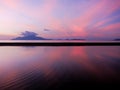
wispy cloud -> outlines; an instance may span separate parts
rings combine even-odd
[[[2,33],[9,33],[14,34],[25,30],[26,29],[34,30],[35,31],[39,33],[43,34],[43,36],[48,36],[54,38],[56,38],[56,36],[52,34],[57,33],[57,37],[71,37],[75,36],[86,37],[90,37],[94,36],[94,38],[101,37],[110,37],[110,35],[114,38],[116,37],[114,33],[113,35],[112,32],[116,32],[117,34],[119,31],[119,27],[120,20],[118,20],[120,17],[120,4],[119,0],[89,0],[91,1],[85,0],[1,0],[0,2],[1,6],[0,7],[1,11],[0,12],[1,16],[3,19],[3,21],[0,21],[0,24],[5,23],[0,29],[4,29],[4,31],[0,31]],[[45,28],[51,29],[53,33],[46,33],[50,35],[45,35],[44,31],[44,27]],[[110,32],[112,33],[110,34],[106,34]],[[5,16],[5,15],[9,15],[10,16]],[[119,36],[118,34],[116,35]],[[7,21],[6,19],[7,17]],[[101,31],[101,35],[100,33]]]

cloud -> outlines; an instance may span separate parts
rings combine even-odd
[[[38,34],[34,32],[26,31],[24,32],[23,32],[20,34],[24,37],[32,36],[36,37]]]
[[[107,37],[106,35],[107,31],[119,32],[118,28],[117,30],[116,28],[120,25],[110,25],[110,24],[115,22],[119,17],[120,13],[114,14],[115,12],[119,12],[120,4],[119,0],[1,0],[1,5],[2,3],[4,7],[3,8],[7,7],[8,8],[13,12],[14,12],[20,15],[16,15],[15,13],[16,18],[12,15],[7,16],[4,18],[8,17],[12,19],[11,20],[7,19],[9,22],[7,24],[10,28],[12,32],[17,32],[14,30],[18,30],[17,28],[19,27],[19,30],[24,30],[29,26],[26,25],[30,25],[29,30],[35,30],[40,33],[44,36],[49,36],[43,33],[51,30],[47,29],[41,31],[40,29],[49,28],[53,31],[48,33],[50,38],[54,38],[58,37],[62,38],[63,37],[68,37],[77,36],[86,37],[89,35],[90,37],[94,35],[95,37],[99,37],[100,36],[103,37],[103,35]],[[9,28],[8,28],[5,23],[3,26],[2,24],[5,34]],[[4,13],[0,13],[2,15],[2,19],[5,15],[8,15],[8,13],[2,14]],[[23,36],[26,35],[25,36],[29,34],[29,32],[25,32],[24,31]],[[16,22],[20,22],[18,21],[22,21],[21,23],[15,24]],[[99,35],[100,29],[102,34],[100,35]],[[12,23],[9,21],[15,21]],[[26,18],[27,16],[27,19],[23,19]],[[3,23],[3,22],[4,21],[0,22]],[[33,3],[34,5],[31,4]],[[55,36],[54,34],[55,31]]]
[[[49,29],[44,29],[44,31],[52,31]]]
[[[39,37],[37,36],[38,34],[34,32],[26,31],[24,33],[23,31],[20,35],[22,36],[12,39],[13,40],[48,40],[42,37]]]

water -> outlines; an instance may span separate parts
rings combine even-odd
[[[57,90],[60,88],[79,88],[83,85],[88,85],[94,84],[92,85],[99,84],[115,84],[119,82],[120,80],[120,46],[86,46],[66,47],[43,47],[45,46],[39,47],[6,47],[2,46],[4,47],[0,47],[0,90],[36,90],[36,88],[42,89],[42,90],[50,88],[53,88]]]

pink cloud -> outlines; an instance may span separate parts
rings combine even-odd
[[[64,16],[65,15],[62,19],[60,18],[58,18],[54,17],[53,13],[55,13],[58,8],[63,7],[65,6],[59,4],[58,0],[45,0],[44,3],[36,8],[32,8],[23,4],[21,0],[1,0],[2,4],[9,8],[17,13],[22,14],[28,17],[32,18],[39,23],[40,23],[43,28],[49,28],[53,30],[54,31],[53,34],[49,35],[45,35],[44,33],[44,36],[54,37],[65,37],[78,36],[85,37],[87,36],[89,32],[85,30],[87,29],[85,28],[89,28],[93,33],[95,31],[91,29],[94,29],[99,30],[95,32],[97,33],[94,33],[94,36],[98,36],[97,32],[100,30],[103,29],[102,31],[110,29],[111,31],[118,27],[118,25],[108,26],[104,28],[101,28],[101,25],[103,25],[107,23],[112,21],[113,20],[119,16],[117,16],[110,18],[106,18],[109,16],[114,12],[120,8],[120,4],[119,0],[101,0],[97,2],[91,0],[91,4],[90,2],[89,7],[86,8],[85,7],[85,5],[81,5],[77,4],[74,8],[74,10],[78,11],[80,15],[79,15],[76,17],[74,16],[70,18],[71,17],[67,17],[68,15],[68,13],[72,13],[73,12],[72,10],[67,12],[68,11],[64,12]],[[23,27],[26,27],[37,30],[38,32],[42,32],[41,31],[39,27],[41,27],[38,25],[33,25],[25,24],[27,25],[23,25]],[[80,8],[84,7],[85,8],[85,11],[83,8],[83,10]],[[63,10],[65,9],[63,8],[62,8]],[[78,14],[77,12],[76,14]],[[53,35],[54,33],[54,36]],[[92,34],[91,35],[92,37]]]
[[[108,26],[104,27],[104,30],[111,31],[119,30],[120,32],[120,23],[114,23],[116,24],[112,24]]]

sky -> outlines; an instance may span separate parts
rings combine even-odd
[[[17,36],[22,32],[26,31],[30,31],[38,33],[39,35],[40,36],[48,38],[81,38],[93,40],[107,40],[116,38],[120,38],[120,0],[0,0],[0,39],[10,39]]]

